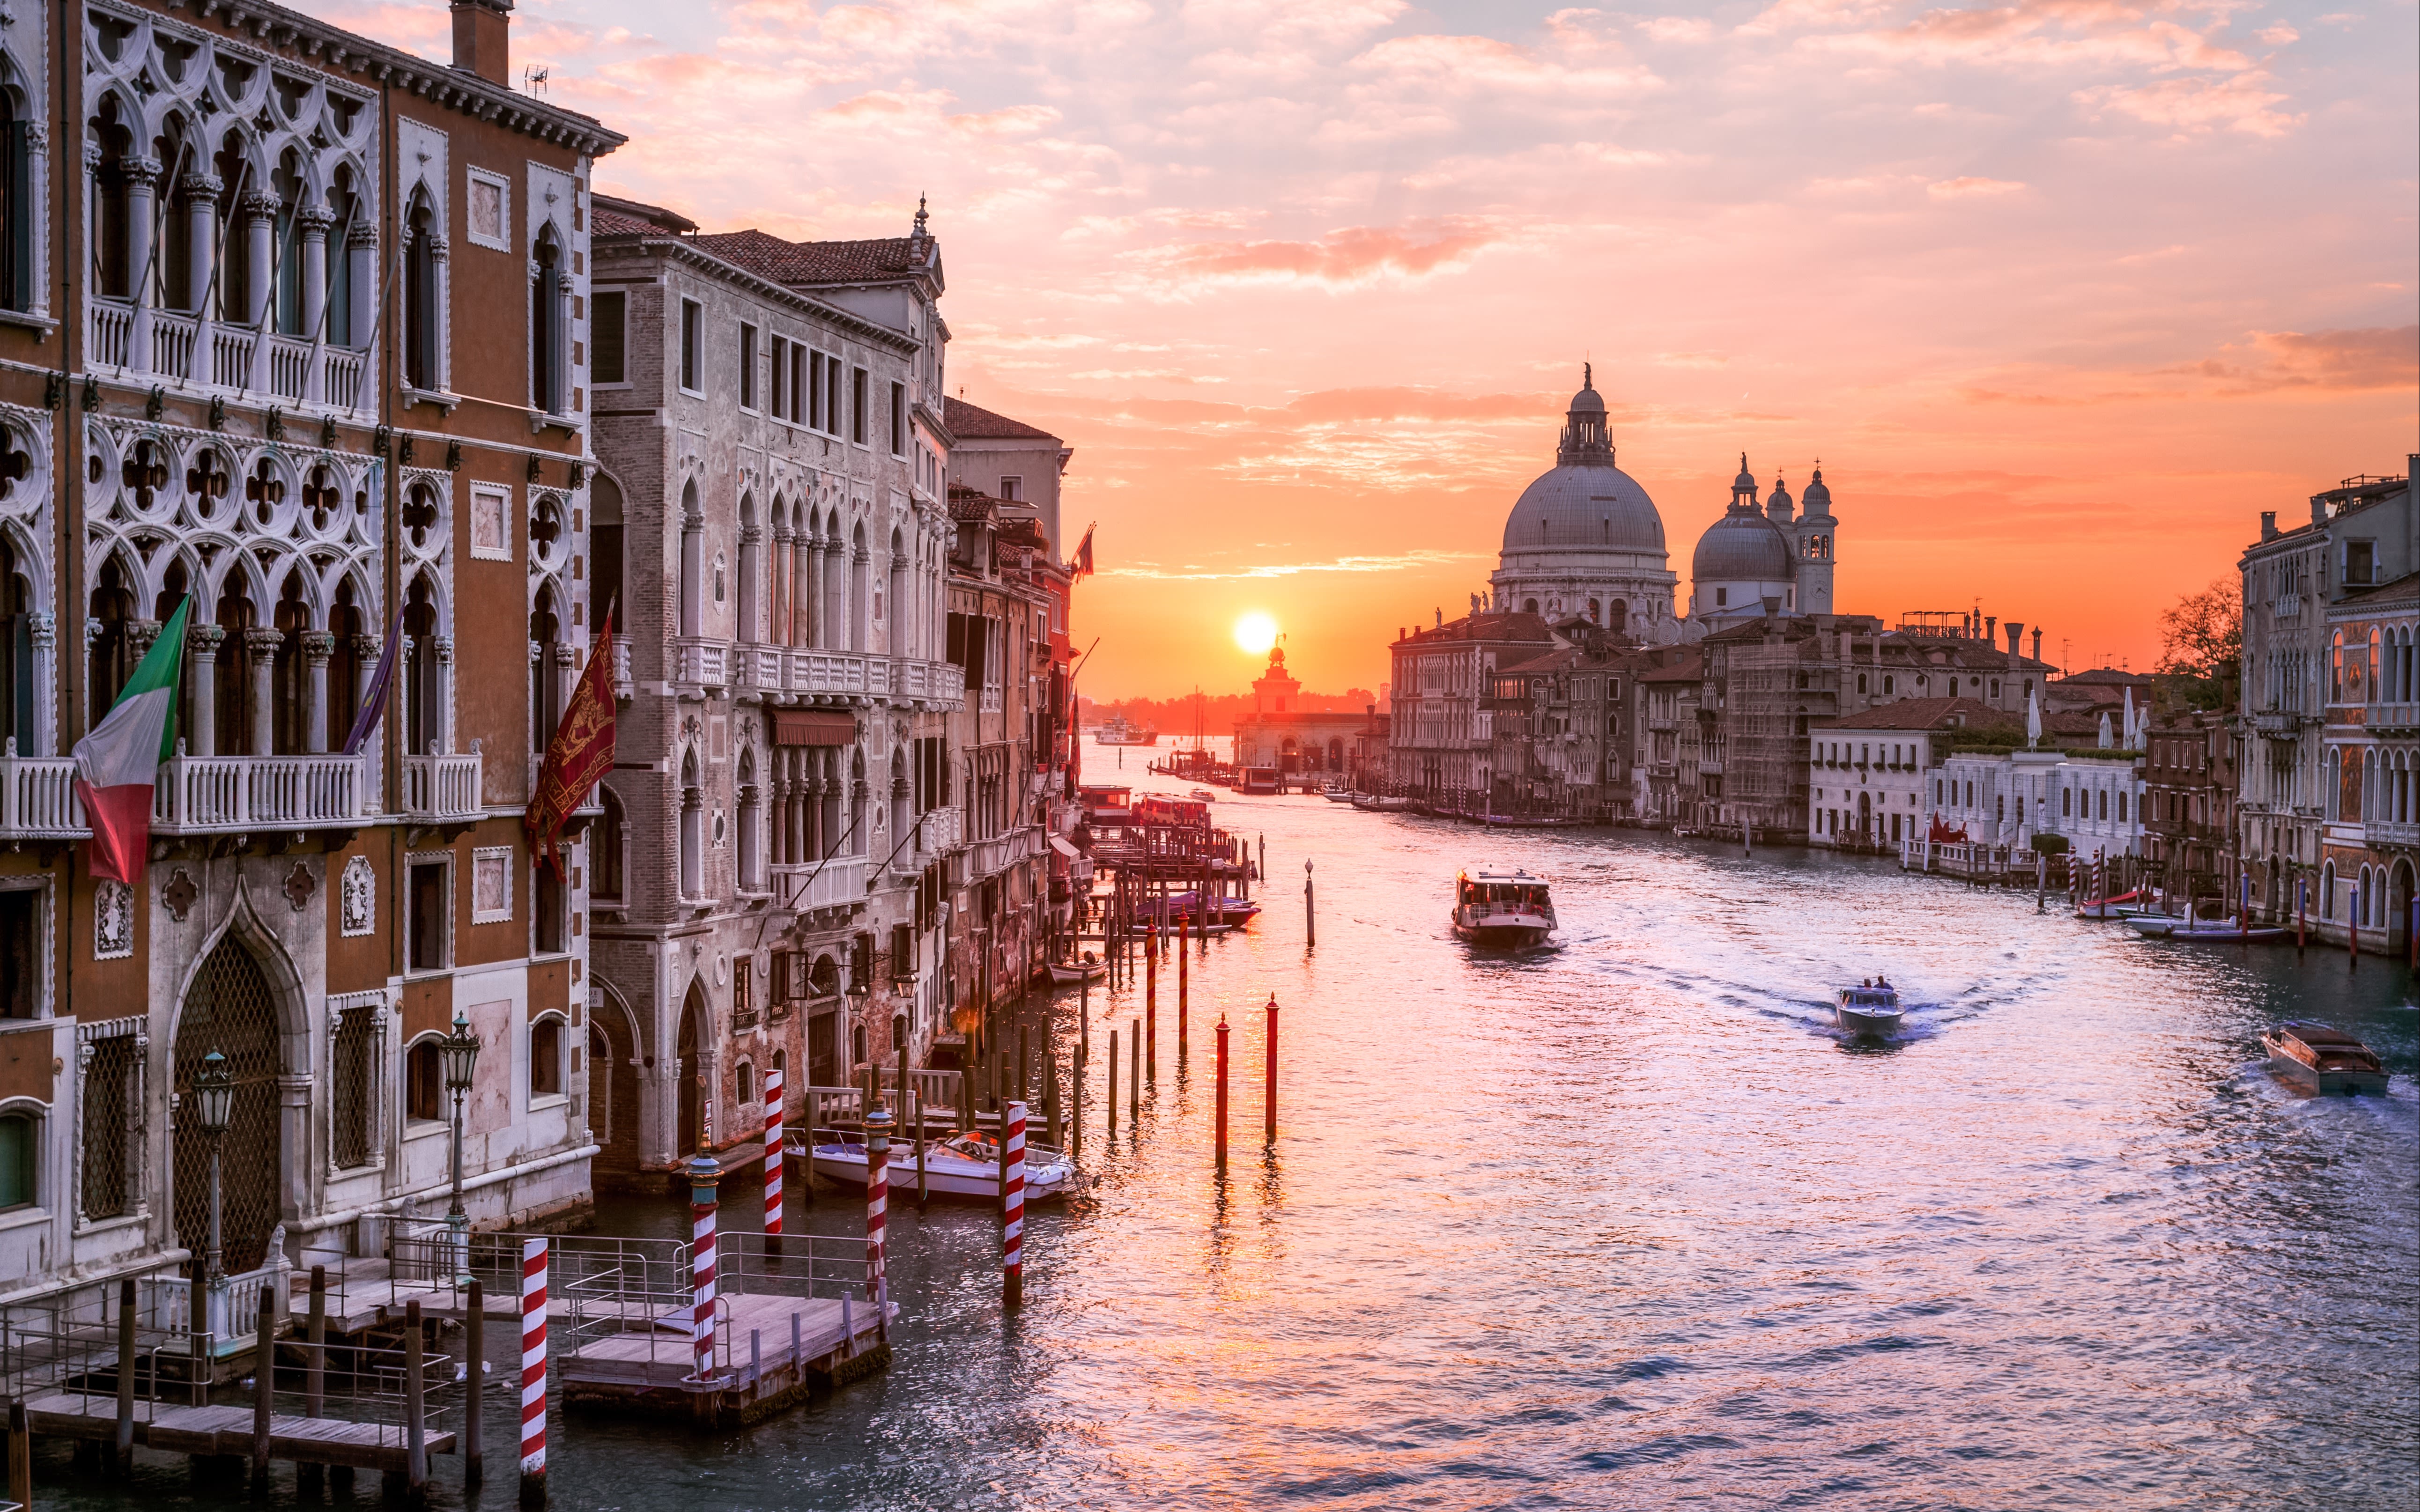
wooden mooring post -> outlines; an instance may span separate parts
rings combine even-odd
[[[427,1475],[425,1412],[424,1344],[421,1301],[415,1298],[407,1303],[404,1342],[405,1362],[406,1460],[405,1476],[407,1488],[415,1497],[426,1489]]]
[[[486,1365],[484,1339],[485,1298],[483,1280],[473,1276],[468,1284],[464,1347],[465,1390],[462,1443],[464,1485],[469,1488],[480,1487],[484,1478],[483,1385]]]
[[[273,1409],[276,1315],[274,1287],[261,1286],[256,1311],[255,1370],[256,1388],[250,1455],[250,1478],[256,1494],[265,1491],[269,1482],[271,1443]]]
[[[1187,1014],[1189,989],[1187,962],[1189,958],[1188,946],[1188,930],[1193,920],[1188,918],[1177,921],[1176,958],[1178,969],[1176,1026],[1177,1052],[1181,1062],[1187,1048]]]
[[[121,1279],[118,1293],[117,1368],[114,1456],[116,1472],[122,1476],[132,1472],[134,1425],[134,1390],[137,1361],[135,1330],[136,1317],[136,1282],[130,1276]],[[158,1382],[152,1382],[156,1394]]]
[[[1304,865],[1306,875],[1305,891],[1306,948],[1315,948],[1315,918],[1312,862],[1306,858]]]
[[[1117,1125],[1117,1082],[1119,1055],[1118,1032],[1113,1026],[1109,1032],[1107,1077],[1107,1099],[1106,1103],[1107,1135],[1113,1145]]]
[[[1138,1036],[1133,1046],[1129,1095],[1129,1123],[1131,1134],[1139,1134],[1140,1106],[1140,1095],[1144,1071],[1143,1048],[1138,1028]]]
[[[1277,1127],[1279,1007],[1273,992],[1266,1005],[1266,1022],[1264,1041],[1264,1139],[1273,1147]]]
[[[9,1498],[20,1506],[30,1509],[33,1505],[30,1427],[26,1405],[21,1397],[11,1397],[8,1417],[8,1448]]]

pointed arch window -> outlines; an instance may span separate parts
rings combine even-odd
[[[0,306],[17,312],[31,312],[35,302],[35,226],[39,208],[32,183],[32,140],[35,123],[23,110],[13,91],[0,87]]]
[[[413,193],[406,216],[405,229],[403,309],[405,377],[409,387],[438,392],[444,387],[442,324],[443,274],[445,252],[434,208],[424,188]]]
[[[541,234],[533,252],[529,321],[533,407],[548,414],[565,413],[568,401],[567,369],[570,284],[561,243],[551,224]]]

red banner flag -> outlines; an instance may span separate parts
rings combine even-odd
[[[613,659],[613,608],[609,606],[600,632],[548,749],[523,821],[534,855],[562,874],[562,864],[555,852],[555,841],[565,822],[614,763],[615,706],[611,681]]]

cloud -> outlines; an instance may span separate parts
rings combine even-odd
[[[2221,80],[2195,78],[2168,79],[2140,85],[2102,85],[2074,92],[2074,100],[2088,110],[2112,109],[2146,122],[2189,132],[2223,128],[2265,137],[2283,136],[2307,119],[2304,115],[2287,115],[2272,108],[2289,97],[2268,90],[2269,74],[2254,72]]]
[[[1279,579],[1310,574],[1361,574],[1397,572],[1435,565],[1492,559],[1492,553],[1421,548],[1388,555],[1352,555],[1310,562],[1256,563],[1233,570],[1215,570],[1189,563],[1172,567],[1150,563],[1102,569],[1100,577],[1127,577],[1167,580],[1203,581]]]
[[[2027,186],[2020,181],[2003,180],[1978,177],[1960,177],[1928,184],[1928,193],[1935,199],[1994,197],[2024,191]]]
[[[1300,420],[1334,422],[1453,419],[1537,421],[1541,415],[1553,413],[1556,401],[1532,394],[1466,394],[1413,388],[1363,388],[1330,390],[1303,394],[1287,404],[1286,413]]]
[[[1260,283],[1311,284],[1335,286],[1359,285],[1384,278],[1415,280],[1466,268],[1480,254],[1510,239],[1507,228],[1484,218],[1455,217],[1437,223],[1394,226],[1353,226],[1332,231],[1314,240],[1264,239],[1187,243],[1140,253],[1137,259],[1158,281],[1183,285]]]
[[[2246,361],[2213,358],[2188,370],[2225,382],[2223,392],[2236,394],[2286,389],[2313,389],[2345,391],[2412,389],[2420,386],[2420,326],[2321,331],[2313,332],[2264,332],[2254,333]]]

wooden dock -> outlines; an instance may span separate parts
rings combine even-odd
[[[405,1473],[409,1448],[402,1426],[275,1414],[270,1422],[271,1459]],[[249,1458],[255,1445],[255,1408],[250,1405],[224,1404],[194,1407],[159,1406],[133,1421],[134,1443],[155,1449],[195,1456]],[[96,1394],[54,1393],[28,1402],[29,1426],[33,1434],[102,1443],[114,1442],[117,1430],[115,1397]],[[425,1435],[425,1451],[430,1454],[452,1454],[457,1434],[433,1428]]]
[[[696,1375],[685,1308],[580,1340],[574,1350],[559,1356],[557,1368],[566,1406],[672,1412],[697,1423],[730,1426],[756,1421],[820,1391],[880,1369],[890,1359],[882,1323],[898,1319],[895,1304],[881,1321],[869,1304],[766,1292],[720,1298],[712,1372],[702,1380]]]

